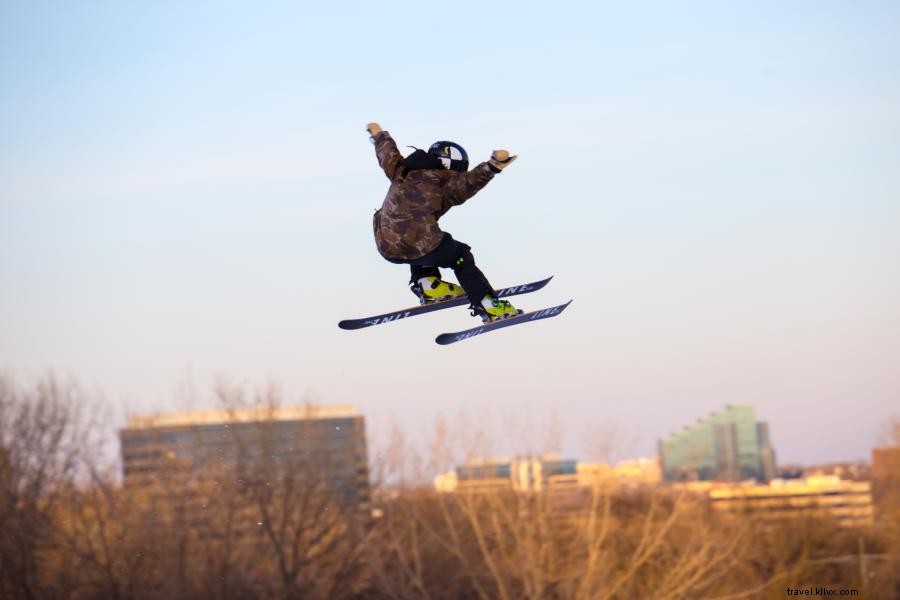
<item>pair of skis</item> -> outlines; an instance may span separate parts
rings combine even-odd
[[[446,345],[474,337],[483,333],[511,326],[548,318],[559,315],[572,301],[567,302],[559,305],[525,313],[504,319],[484,323],[476,327],[456,332],[444,333],[437,336],[435,340],[438,344]],[[343,320],[339,322],[338,326],[343,329],[350,330],[359,329],[390,322],[447,308],[466,305],[470,302],[464,297],[454,299],[425,304],[364,318]],[[552,277],[543,280],[497,290],[497,297],[506,297],[534,292],[541,289],[547,285]]]

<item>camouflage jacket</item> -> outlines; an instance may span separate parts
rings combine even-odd
[[[416,259],[435,249],[441,242],[443,234],[438,225],[438,219],[453,206],[464,203],[488,183],[495,176],[485,161],[465,173],[450,170],[434,169],[406,170],[402,164],[402,157],[389,133],[382,131],[375,136],[375,148],[378,161],[391,183],[382,206],[373,217],[374,234],[378,250],[384,257],[402,260]]]

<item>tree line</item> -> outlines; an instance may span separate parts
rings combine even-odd
[[[255,461],[252,470],[238,463],[207,469],[201,474],[175,470],[151,474],[139,485],[124,485],[102,458],[100,431],[91,400],[73,384],[46,378],[31,386],[21,386],[8,377],[0,377],[0,598],[54,599],[183,598],[477,598],[482,599],[783,598],[788,588],[824,587],[859,591],[861,598],[900,597],[900,516],[896,495],[886,494],[876,527],[849,530],[825,518],[772,522],[710,510],[703,497],[664,488],[623,489],[600,485],[581,489],[577,509],[562,507],[553,494],[504,491],[446,494],[417,483],[372,481],[371,505],[361,508],[335,500],[325,480],[298,464],[288,470],[278,462]]]

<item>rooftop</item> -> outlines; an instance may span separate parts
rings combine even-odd
[[[356,406],[352,405],[306,405],[273,407],[267,406],[245,408],[179,412],[129,417],[127,429],[142,429],[199,425],[210,425],[228,423],[283,421],[342,418],[359,416]]]
[[[693,423],[687,424],[677,431],[671,432],[663,438],[663,441],[671,441],[680,438],[686,433],[696,431],[699,425],[714,425],[716,417],[722,417],[736,412],[749,410],[753,412],[753,405],[749,404],[727,404],[723,410],[715,411],[711,411],[707,417],[703,418],[697,418]]]

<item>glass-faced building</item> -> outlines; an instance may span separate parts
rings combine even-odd
[[[756,421],[753,407],[748,405],[727,406],[723,411],[712,413],[707,419],[702,419],[659,441],[659,453],[663,479],[667,481],[713,480],[722,481],[742,481],[746,480],[767,481],[774,476],[775,466],[774,454],[769,438],[768,424]]]
[[[174,473],[201,475],[213,473],[222,468],[235,468],[248,474],[261,471],[263,466],[287,469],[299,479],[324,484],[335,498],[349,506],[367,507],[369,500],[368,468],[364,418],[351,406],[306,406],[186,412],[132,418],[120,434],[124,485],[138,484],[151,477]]]

